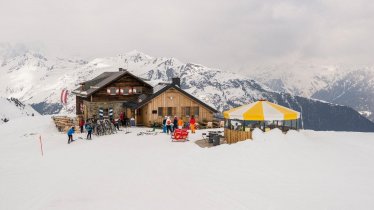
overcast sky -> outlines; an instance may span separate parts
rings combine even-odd
[[[67,56],[79,56],[88,58],[112,56],[136,49],[153,56],[177,57],[180,61],[199,63],[207,66],[235,70],[241,70],[258,65],[284,62],[291,63],[296,61],[335,64],[343,63],[354,64],[372,64],[374,57],[374,0],[291,0],[287,1],[275,0],[245,0],[241,1],[197,0],[174,1],[158,0],[145,1],[105,0],[101,1],[95,0],[39,0],[20,1],[16,0],[0,0],[0,42],[20,43],[30,43],[42,46],[52,54]]]

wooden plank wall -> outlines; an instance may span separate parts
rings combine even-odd
[[[225,139],[228,144],[235,143],[241,141],[247,140],[248,139],[252,139],[252,132],[245,131],[231,130],[226,128],[225,127],[224,132]]]
[[[163,113],[163,116],[158,116],[158,114],[152,114],[152,110],[157,110],[158,112],[158,107],[176,107],[176,116],[181,118],[182,112],[182,107],[199,107],[199,116],[197,117],[195,116],[197,121],[201,121],[204,119],[211,121],[213,120],[213,112],[209,110],[199,103],[175,89],[171,88],[153,99],[148,103],[147,112],[144,119],[144,123],[149,124],[155,122],[161,123],[164,117],[168,113]],[[182,120],[185,122],[190,119],[182,115]]]

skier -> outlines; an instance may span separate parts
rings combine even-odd
[[[85,139],[89,140],[92,140],[92,137],[91,136],[93,128],[92,127],[89,123],[86,123],[85,128],[86,129],[88,133],[87,134],[87,138]]]
[[[172,132],[172,125],[170,117],[169,116],[166,120],[166,126],[167,134],[169,134],[169,130],[171,134]]]
[[[75,127],[71,127],[68,131],[67,133],[68,137],[68,144],[70,144],[70,142],[75,141],[73,139],[73,135],[75,131],[74,128]]]
[[[163,127],[163,133],[166,133],[166,124],[167,116],[165,116],[162,123]]]
[[[83,127],[85,123],[83,119],[80,119],[79,123],[80,129],[80,133],[83,133]]]
[[[173,131],[175,131],[178,127],[178,120],[177,116],[174,117],[173,126]]]
[[[191,132],[194,133],[195,133],[195,125],[196,121],[195,120],[194,115],[192,115],[190,120],[190,124]]]

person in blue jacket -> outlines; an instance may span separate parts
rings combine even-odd
[[[86,129],[88,133],[87,134],[87,138],[85,139],[89,140],[92,140],[92,137],[91,136],[93,128],[92,127],[90,124],[91,123],[86,123],[85,128]]]
[[[73,139],[73,135],[75,131],[74,128],[75,127],[71,127],[68,131],[67,133],[68,137],[68,144],[70,144],[70,142],[75,141]]]

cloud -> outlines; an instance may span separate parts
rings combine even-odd
[[[0,41],[5,42],[26,42],[41,43],[51,52],[68,56],[97,57],[114,55],[136,49],[154,56],[173,56],[187,62],[200,63],[209,66],[234,70],[245,70],[253,66],[272,63],[303,61],[307,62],[365,64],[371,64],[373,55],[374,6],[371,0],[348,1],[344,0],[317,0],[313,1],[290,0],[286,1],[270,0],[236,0],[230,1],[212,0],[170,1],[166,0],[154,1],[126,1],[114,0],[100,1],[96,0],[54,1],[47,0],[31,1],[9,1],[1,3],[0,12]]]

